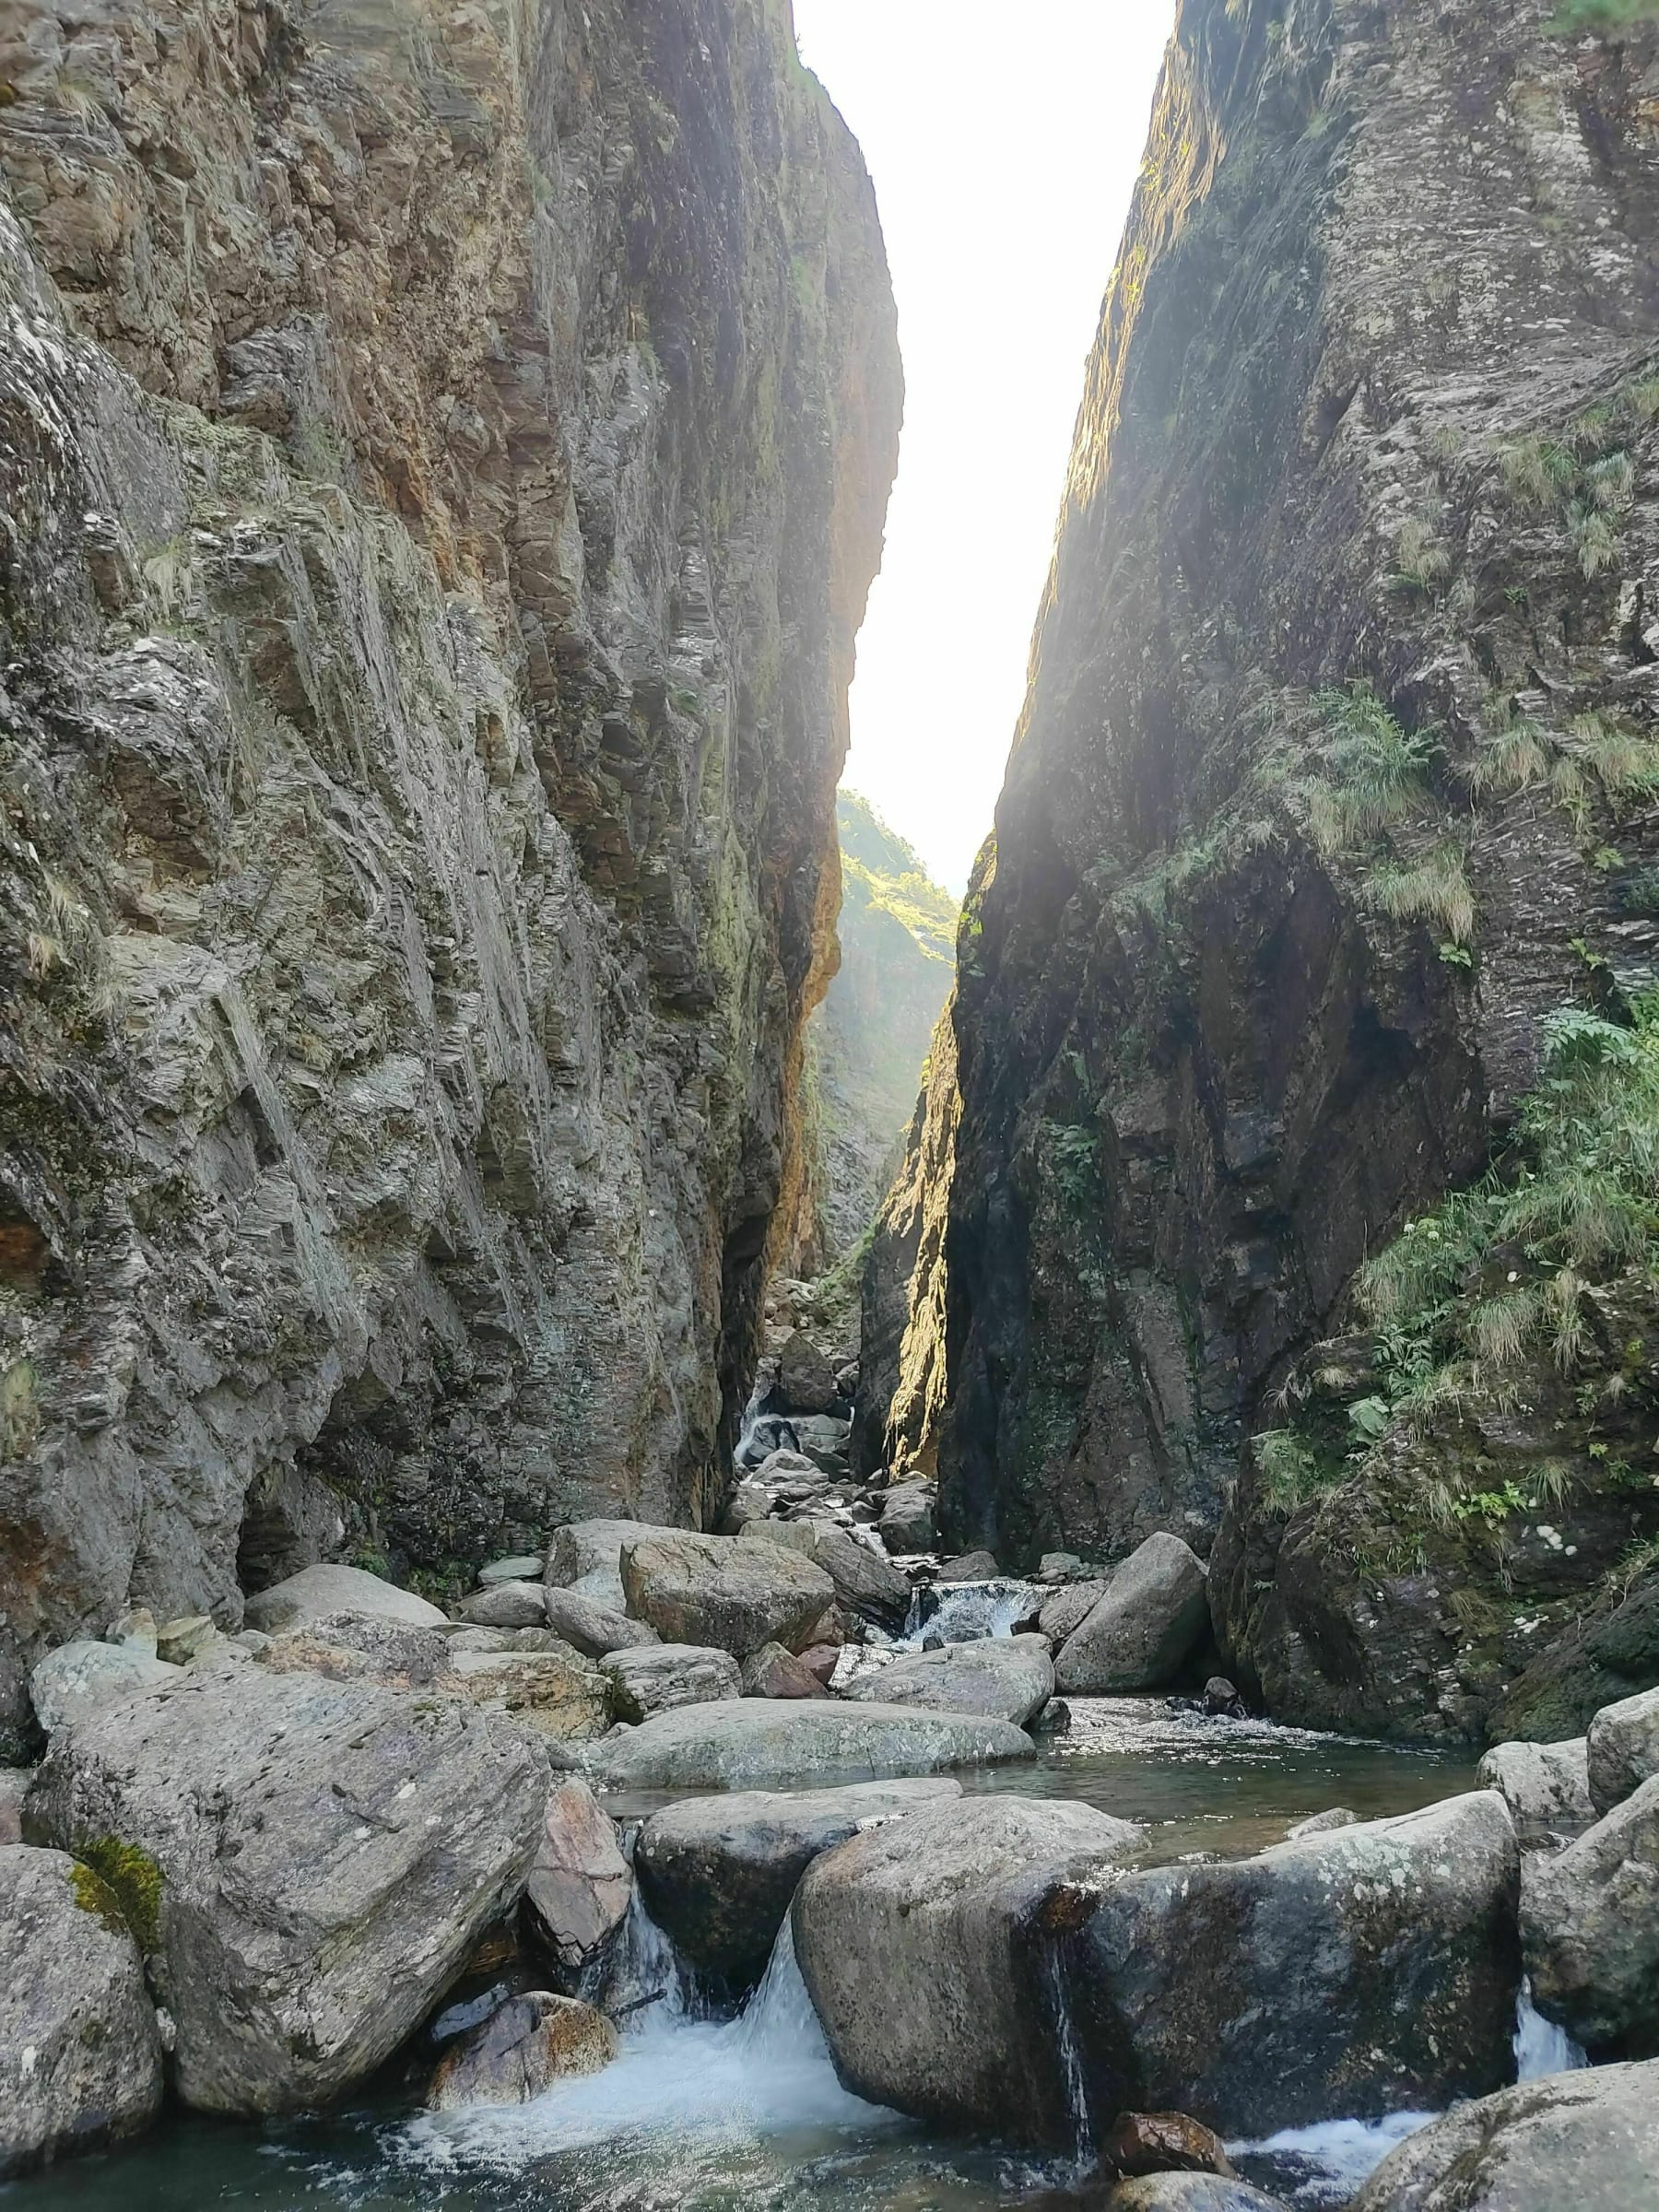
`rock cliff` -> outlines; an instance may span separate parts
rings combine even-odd
[[[949,1417],[933,1419],[950,1541],[991,1544],[1010,1565],[1050,1547],[1117,1552],[1160,1527],[1210,1549],[1218,1621],[1232,1665],[1289,1718],[1477,1735],[1511,1683],[1571,1641],[1588,1599],[1617,1616],[1643,1577],[1656,1528],[1653,1035],[1643,997],[1659,979],[1659,26],[1546,0],[1182,0],[1139,188],[1090,367],[1023,719],[963,926],[956,1010],[960,1089],[947,1229],[911,1297],[946,1311]]]
[[[241,1594],[339,1545],[435,1571],[594,1511],[696,1523],[709,1512],[754,1358],[764,1254],[781,1197],[798,1174],[801,1024],[828,980],[837,888],[833,818],[854,636],[879,546],[900,405],[893,312],[872,194],[854,144],[795,53],[786,0],[21,0],[0,28],[0,1737],[22,1721],[21,1670],[42,1645],[137,1602],[234,1619]]]

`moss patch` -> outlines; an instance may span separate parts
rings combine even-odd
[[[130,1933],[127,1918],[114,1891],[89,1865],[76,1861],[71,1867],[70,1885],[76,1901],[80,1910],[97,1919],[112,1934],[125,1936]]]
[[[159,1948],[160,1911],[164,1894],[164,1880],[159,1865],[140,1848],[112,1836],[98,1839],[82,1847],[76,1876],[86,1876],[104,1896],[112,1893],[112,1900],[146,1956]],[[97,1910],[77,1889],[77,1899],[87,1910]]]

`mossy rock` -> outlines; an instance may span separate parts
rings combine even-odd
[[[159,1947],[160,1913],[164,1894],[164,1880],[159,1865],[140,1848],[110,1835],[82,1845],[76,1875],[88,1877],[87,1886],[76,1888],[77,1900],[86,1910],[99,1911],[94,1890],[112,1900],[147,1957]]]

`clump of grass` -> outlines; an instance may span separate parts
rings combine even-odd
[[[1474,760],[1463,772],[1474,795],[1504,794],[1547,786],[1554,802],[1571,817],[1580,836],[1589,833],[1598,795],[1616,812],[1659,791],[1659,742],[1626,723],[1603,713],[1586,712],[1574,717],[1561,735],[1547,732],[1528,718],[1516,716],[1508,699],[1489,704],[1487,730]]]
[[[1326,856],[1376,836],[1422,811],[1428,800],[1430,768],[1438,749],[1436,738],[1428,732],[1408,732],[1367,683],[1355,682],[1344,689],[1327,689],[1316,695],[1314,704],[1327,733],[1323,753],[1325,776],[1307,788],[1311,824],[1315,843]]]
[[[1519,505],[1542,514],[1557,512],[1564,523],[1583,575],[1590,580],[1616,565],[1619,528],[1634,501],[1637,467],[1627,445],[1659,418],[1659,376],[1643,373],[1604,400],[1573,415],[1559,436],[1534,434],[1508,441],[1500,453],[1500,473],[1511,498]]]
[[[1447,839],[1421,859],[1408,865],[1386,865],[1373,869],[1368,881],[1371,898],[1382,910],[1395,919],[1434,921],[1454,946],[1466,946],[1474,936],[1476,909],[1462,847]]]
[[[1262,1478],[1264,1500],[1270,1511],[1288,1515],[1339,1483],[1343,1475],[1342,1465],[1327,1463],[1313,1447],[1292,1429],[1258,1433],[1251,1444]]]
[[[1547,25],[1547,30],[1556,36],[1609,35],[1635,25],[1659,20],[1659,0],[1563,0]]]
[[[1384,579],[1387,588],[1431,596],[1449,577],[1453,567],[1450,553],[1435,535],[1430,523],[1414,516],[1402,526],[1396,543],[1397,568]]]

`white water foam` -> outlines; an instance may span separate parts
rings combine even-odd
[[[1284,2130],[1261,2142],[1228,2145],[1230,2156],[1279,2159],[1307,2171],[1291,2183],[1276,2183],[1280,2191],[1289,2185],[1294,2202],[1311,2206],[1344,2206],[1395,2147],[1430,2124],[1439,2114],[1408,2112],[1373,2122],[1337,2120],[1304,2128]]]
[[[925,1635],[938,1635],[947,1643],[990,1637],[1009,1637],[1018,1623],[1031,1618],[1050,1593],[1041,1586],[1005,1578],[980,1583],[927,1585],[914,1593],[903,1636],[903,1643],[920,1649]]]
[[[1561,2028],[1545,2018],[1534,2006],[1530,1978],[1523,1979],[1517,2007],[1517,2024],[1512,2044],[1517,2068],[1517,2080],[1524,2082],[1586,2067],[1589,2063],[1583,2049]]]

